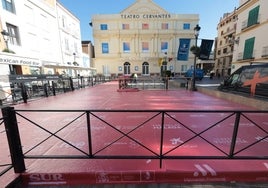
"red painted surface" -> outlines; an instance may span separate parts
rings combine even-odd
[[[26,159],[27,170],[23,175],[26,184],[39,185],[57,184],[72,185],[107,183],[161,183],[228,182],[232,181],[253,182],[268,182],[268,160],[232,160],[164,160],[162,168],[159,167],[159,160],[151,159],[127,160],[76,160],[57,160],[53,159],[35,160]],[[112,82],[90,88],[50,97],[15,106],[16,109],[57,109],[61,110],[90,109],[150,110],[154,109],[161,110],[252,110],[252,108],[202,94],[185,90],[143,90],[136,92],[117,92],[118,82]],[[150,121],[139,127],[144,121],[153,116],[155,112],[145,113],[130,113],[119,115],[115,113],[106,114],[102,112],[94,113],[114,126],[110,126],[91,116],[91,125],[93,145],[93,152],[102,155],[133,155],[137,154],[150,155],[160,152],[160,128],[161,116],[157,116]],[[176,155],[217,156],[223,154],[203,140],[214,144],[226,153],[229,151],[233,128],[234,117],[229,118],[202,134],[202,138],[197,137],[188,142],[185,142],[195,136],[193,132],[199,133],[218,122],[230,114],[188,113],[171,113],[170,116],[179,120],[181,124],[169,117],[165,117],[163,152],[169,155]],[[87,154],[88,139],[85,115],[79,118],[67,128],[62,128],[82,112],[68,113],[40,113],[18,112],[23,115],[61,137]],[[19,118],[19,126],[22,139],[23,151],[28,151],[34,145],[49,137],[47,141],[27,153],[27,155],[35,154],[50,155],[81,155],[81,152],[71,147],[67,144],[36,127],[29,124],[26,120]],[[259,129],[246,119],[242,119],[238,134],[236,151],[240,150],[257,140],[267,136],[268,127],[268,117],[258,114],[248,114],[264,131]],[[258,153],[268,156],[268,138],[258,144],[242,152],[238,155],[254,155]],[[122,135],[122,133],[127,134],[134,140]],[[140,145],[144,145],[152,151],[149,151]],[[111,144],[109,148],[105,147]]]

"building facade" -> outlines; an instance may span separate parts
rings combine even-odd
[[[237,22],[237,26],[235,38],[237,45],[234,46],[234,50],[232,66],[232,71],[234,71],[243,65],[268,63],[268,40],[267,36],[268,24],[268,0],[248,0],[250,1],[241,0],[239,8],[236,10],[238,18]]]
[[[92,18],[92,23],[95,52],[95,56],[93,62],[97,72],[106,76],[115,75],[129,75],[134,73],[145,76],[160,74],[164,70],[169,70],[173,73],[182,73],[193,66],[194,60],[194,55],[189,51],[190,47],[194,45],[194,27],[199,23],[199,15],[195,14],[171,14],[156,4],[151,0],[136,0],[136,2],[118,14],[104,15],[94,15]],[[178,58],[178,48],[181,47],[184,58]]]
[[[84,57],[87,55],[82,53],[81,37],[80,30],[80,21],[69,11],[56,0],[2,0],[0,3],[1,34],[0,39],[0,94],[0,100],[11,94],[9,75],[40,75],[38,74],[52,75],[59,74],[70,77],[87,76],[91,76],[90,57]]]
[[[93,76],[96,75],[96,70],[93,66],[92,62],[92,58],[94,58],[95,57],[94,52],[94,47],[91,41],[82,41],[82,47],[83,59],[83,63],[85,64],[84,66],[85,68],[87,64],[88,66],[86,67],[90,67],[90,71],[89,76]]]
[[[85,55],[82,51],[81,36],[80,27],[80,23],[79,19],[75,17],[72,13],[59,3],[57,3],[57,18],[59,33],[59,37],[60,41],[61,51],[62,60],[58,64],[53,67],[57,74],[62,74],[73,77],[82,76],[87,76],[91,75],[90,61],[90,57]]]
[[[74,15],[56,0],[41,0],[37,1],[27,0],[2,0],[0,3],[1,31],[8,33],[7,40],[2,39],[1,42],[2,48],[0,54],[0,75],[19,74],[65,74],[69,76],[75,77],[79,74],[89,74],[90,70],[89,63],[89,57],[86,64],[82,52],[80,22]],[[5,49],[14,53],[7,53]]]
[[[237,13],[235,9],[233,12],[229,13],[225,13],[218,24],[217,29],[218,32],[215,44],[215,60],[216,58],[215,64],[214,71],[217,75],[224,76],[224,77],[230,75],[232,66],[233,55],[234,49],[234,45],[237,45],[236,37],[237,17]]]
[[[5,47],[10,53],[1,52],[0,56],[1,58],[0,64],[1,68],[0,75],[17,74],[40,74],[42,70],[42,63],[52,63],[59,62],[61,58],[58,54],[60,54],[60,48],[57,29],[56,2],[54,1],[40,1],[34,2],[27,0],[19,1],[21,0],[1,0],[1,12],[0,10],[2,25],[2,29],[8,34]]]

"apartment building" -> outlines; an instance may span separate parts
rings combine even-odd
[[[80,30],[80,21],[68,10],[56,0],[2,0],[0,3],[1,32],[0,41],[0,95],[0,100],[11,93],[9,75],[38,75],[42,74],[49,75],[54,75],[56,74],[73,77],[81,76],[91,76],[90,59],[87,55],[82,53],[81,37]]]
[[[11,53],[2,52],[0,55],[1,58],[0,63],[1,69],[0,75],[18,74],[40,74],[42,70],[42,63],[54,63],[59,62],[62,58],[57,54],[60,54],[60,44],[58,39],[59,33],[57,28],[56,2],[50,1],[11,0],[10,0],[1,1],[0,11],[2,26],[2,31],[6,31],[6,44],[5,48]]]
[[[0,75],[19,74],[65,74],[68,76],[76,76],[79,74],[88,74],[90,70],[89,63],[90,62],[84,63],[85,59],[82,54],[80,27],[80,21],[68,10],[56,0],[40,0],[36,1],[30,0],[2,0],[0,3],[1,31],[5,31],[9,36],[5,36],[7,40],[2,39],[1,41],[2,49],[0,53]],[[7,53],[7,47],[9,52],[14,52],[12,53]]]
[[[233,12],[229,13],[225,13],[218,24],[217,28],[218,34],[217,32],[217,37],[215,41],[215,61],[214,72],[218,75],[222,76],[226,76],[230,75],[232,66],[232,62],[234,49],[234,46],[238,44],[238,42],[236,39],[237,16],[237,13],[235,9]]]
[[[91,74],[90,61],[90,57],[86,57],[86,55],[82,53],[81,34],[80,27],[80,23],[79,19],[74,16],[71,12],[58,2],[57,5],[57,15],[59,39],[60,39],[62,60],[58,64],[54,65],[54,71],[55,69],[57,74],[64,74],[68,76],[76,77],[80,75],[87,76]]]
[[[236,10],[237,18],[237,27],[235,37],[235,42],[238,44],[234,46],[232,68],[232,72],[244,65],[268,63],[268,40],[267,36],[268,24],[268,0],[241,0],[239,8]]]
[[[95,52],[95,57],[93,60],[97,72],[106,76],[115,75],[130,75],[134,73],[145,76],[160,74],[164,70],[169,70],[173,73],[180,73],[184,72],[192,66],[194,62],[194,55],[189,51],[190,47],[194,45],[194,28],[199,22],[199,14],[173,14],[168,12],[153,2],[153,0],[136,0],[133,4],[128,7],[118,14],[98,15],[93,15],[91,26],[92,24]],[[180,47],[183,58],[178,57],[178,50]]]

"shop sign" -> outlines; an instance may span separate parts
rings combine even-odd
[[[39,60],[40,59],[35,59],[31,58],[18,56],[12,55],[0,54],[0,64],[4,64],[19,65],[33,66],[37,66],[40,67],[41,65],[41,64]]]

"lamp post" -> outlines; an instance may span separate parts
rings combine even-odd
[[[201,27],[197,24],[194,29],[195,41],[195,46],[194,61],[194,65],[192,77],[192,91],[196,91],[197,90],[195,85],[196,75],[196,67],[197,51],[197,42],[200,30],[201,30]]]
[[[9,33],[7,31],[3,30],[4,31],[1,31],[2,36],[3,34],[4,42],[5,40],[7,50],[9,50],[8,45]]]

